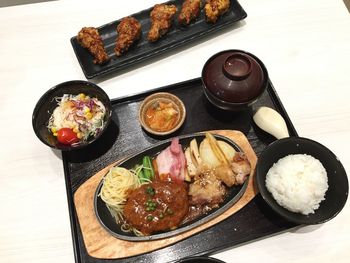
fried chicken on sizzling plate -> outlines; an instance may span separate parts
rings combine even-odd
[[[115,52],[117,56],[120,56],[127,51],[134,42],[140,38],[141,32],[141,26],[140,22],[136,19],[132,17],[126,17],[121,20],[121,21],[117,27],[118,36],[117,37],[116,43]]]
[[[80,30],[80,31],[77,36],[78,41],[84,48],[88,49],[90,53],[94,56],[94,58],[93,62],[96,64],[102,64],[108,61],[110,59],[109,58],[106,52],[101,38],[97,29],[93,27],[85,27]]]
[[[150,14],[151,23],[151,27],[148,33],[148,40],[152,42],[156,41],[165,34],[167,33],[171,25],[171,22],[173,17],[177,11],[176,5],[156,4]]]
[[[230,0],[206,0],[206,2],[205,7],[204,7],[207,20],[208,21],[214,23],[216,22],[218,18],[226,12],[227,12],[230,6]]]
[[[178,20],[180,24],[187,25],[191,23],[193,21],[199,16],[201,7],[201,0],[184,0],[181,11],[179,15]]]

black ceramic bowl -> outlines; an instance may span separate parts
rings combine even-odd
[[[79,149],[88,145],[89,145],[98,139],[106,129],[110,121],[112,113],[112,109],[110,100],[107,94],[100,87],[93,83],[80,80],[74,80],[58,84],[49,90],[40,98],[35,107],[32,116],[32,123],[35,134],[43,143],[50,147],[61,150],[70,150]],[[74,146],[59,143],[57,139],[47,128],[48,122],[53,111],[58,105],[55,98],[61,97],[65,94],[79,95],[77,94],[83,93],[91,97],[95,97],[103,103],[106,109],[106,114],[104,118],[105,125],[102,131],[96,136],[85,142],[83,142]]]
[[[202,80],[204,88],[204,92],[208,100],[215,106],[224,110],[235,111],[239,111],[247,109],[256,102],[266,89],[268,82],[268,73],[266,67],[259,58],[252,54],[241,50],[227,50],[218,53],[209,58],[205,64],[202,71]]]
[[[195,257],[191,257],[180,259],[182,260],[177,261],[177,263],[225,263],[225,262],[215,258],[202,256],[197,256],[199,257],[193,256]]]
[[[300,224],[317,224],[326,222],[336,216],[342,209],[347,201],[348,193],[348,181],[345,169],[344,168],[339,160],[329,149],[317,142],[309,139],[298,137],[290,137],[275,141],[266,148],[261,154],[258,160],[256,168],[256,173],[257,185],[263,198],[272,209],[280,215],[289,221]],[[266,187],[265,181],[268,170],[280,159],[291,154],[307,154],[312,156],[320,161],[326,170],[328,179],[328,189],[325,195],[325,199],[321,202],[319,207],[314,214],[305,215],[289,211],[278,204]]]

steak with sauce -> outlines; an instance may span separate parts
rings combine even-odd
[[[188,211],[189,205],[187,191],[184,183],[180,184],[168,181],[159,181],[157,180],[149,184],[146,184],[132,191],[129,195],[124,208],[124,216],[127,222],[133,227],[140,231],[145,235],[150,235],[157,232],[174,229],[181,223]]]

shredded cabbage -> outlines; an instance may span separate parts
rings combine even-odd
[[[78,143],[86,141],[91,137],[96,137],[103,128],[105,124],[104,119],[106,112],[105,105],[96,98],[92,98],[83,94],[75,95],[65,94],[61,97],[56,97],[55,100],[57,101],[58,105],[53,112],[49,120],[48,129],[52,132],[54,136],[57,136],[57,131],[63,128],[71,128],[77,135],[80,141]]]

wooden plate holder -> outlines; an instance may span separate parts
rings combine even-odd
[[[79,222],[87,252],[92,257],[103,259],[119,259],[138,255],[159,249],[169,245],[173,244],[191,236],[222,221],[235,213],[247,204],[258,193],[254,181],[255,168],[257,161],[257,157],[245,135],[239,131],[229,130],[218,130],[210,132],[222,135],[232,140],[240,146],[245,153],[252,167],[247,188],[240,200],[222,214],[208,222],[188,231],[175,236],[163,239],[150,241],[138,241],[132,242],[119,239],[112,236],[102,227],[98,221],[94,211],[94,194],[99,183],[111,167],[117,165],[120,160],[106,167],[94,175],[78,188],[74,195],[74,201]]]

